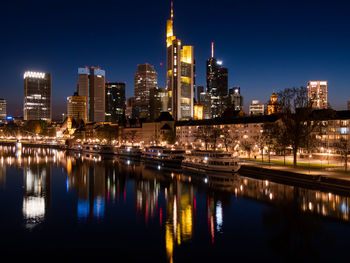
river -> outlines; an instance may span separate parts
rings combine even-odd
[[[18,149],[14,146],[0,146],[0,251],[2,256],[20,255],[28,259],[50,258],[83,260],[87,259],[120,261],[157,262],[219,262],[224,261],[265,262],[312,262],[347,261],[350,236],[349,211],[350,195],[326,192],[246,177],[237,174],[223,179],[210,175],[183,174],[181,170],[167,171],[147,168],[141,163],[130,160],[119,160],[114,157],[91,156],[44,148],[26,148]]]

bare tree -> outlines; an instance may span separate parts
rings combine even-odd
[[[310,147],[311,143],[313,139],[314,133],[319,121],[324,114],[328,115],[327,112],[319,112],[313,115],[312,101],[307,98],[307,90],[304,86],[299,88],[288,88],[278,93],[279,101],[281,108],[280,117],[281,115],[281,122],[280,120],[281,130],[287,131],[285,138],[292,147],[293,155],[293,163],[295,168],[297,165],[297,154],[300,148],[305,147]]]
[[[239,137],[238,134],[234,133],[230,128],[226,126],[222,131],[221,137],[222,139],[222,141],[225,147],[226,151],[228,151],[230,146],[231,146],[238,141]]]
[[[123,139],[126,140],[131,140],[132,146],[134,146],[134,143],[137,136],[135,135],[137,135],[137,131],[135,130],[131,130],[129,131],[128,131],[124,133],[123,134]]]
[[[212,127],[210,135],[212,146],[214,150],[216,149],[216,145],[218,140],[219,139],[221,134],[222,134],[222,130],[218,127],[214,126],[215,127]]]
[[[194,131],[194,136],[196,140],[199,140],[205,144],[205,150],[208,150],[208,147],[211,140],[211,130],[212,128],[213,127],[204,125],[205,126],[199,126],[195,132]]]
[[[240,145],[242,150],[248,153],[248,157],[250,160],[250,156],[253,146],[252,142],[245,140],[240,144],[242,145]]]
[[[342,135],[338,142],[334,144],[335,147],[340,154],[344,162],[344,167],[345,171],[347,171],[348,157],[350,153],[350,148],[349,135]]]

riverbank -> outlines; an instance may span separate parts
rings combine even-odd
[[[242,159],[241,168],[238,173],[243,176],[266,180],[270,180],[275,182],[322,190],[323,191],[335,191],[344,194],[350,195],[350,173],[332,171],[330,166],[325,169],[315,169],[315,167],[308,168],[302,167],[294,168],[290,166],[285,166],[274,163],[265,163],[257,161],[246,160]],[[60,150],[69,150],[67,146],[65,145],[46,143],[40,143],[28,142],[22,141],[22,147],[44,148],[48,148]],[[5,146],[16,146],[16,141],[0,141],[0,145]]]
[[[60,150],[67,150],[67,146],[66,145],[47,143],[41,143],[29,142],[21,141],[22,147],[26,147],[41,148],[48,148]],[[3,146],[16,146],[17,141],[0,141],[0,145]]]
[[[341,173],[323,170],[311,169],[295,168],[270,164],[266,163],[264,164],[256,162],[243,161],[239,173],[240,175],[260,179],[270,180],[275,182],[293,185],[326,191],[333,191],[344,194],[350,195],[350,175]]]

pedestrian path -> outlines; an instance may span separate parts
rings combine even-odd
[[[312,168],[313,169],[300,168],[296,168],[289,166],[278,165],[276,164],[270,163],[258,162],[250,160],[243,160],[241,161],[242,165],[250,166],[259,167],[266,169],[285,171],[290,172],[302,174],[303,174],[326,177],[331,178],[345,180],[350,182],[350,174],[343,173],[339,171],[331,171]]]

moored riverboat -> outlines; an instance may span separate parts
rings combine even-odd
[[[185,170],[194,172],[205,173],[211,172],[230,173],[235,173],[240,169],[239,158],[232,153],[219,151],[210,151],[194,150],[186,152],[185,158],[182,162],[182,168]]]
[[[167,169],[171,168],[176,169],[181,169],[181,165],[183,158],[184,160],[185,151],[183,150],[173,149],[160,146],[149,146],[151,147],[146,147],[142,153],[141,158],[143,162],[144,162],[146,166],[151,167],[157,168],[159,170],[163,168],[167,168]]]
[[[114,149],[114,153],[119,156],[118,157],[123,158],[130,159],[128,158],[136,159],[140,159],[141,157],[142,152],[140,148],[137,146],[121,146],[119,147],[115,147]]]
[[[114,148],[112,145],[108,145],[90,144],[83,144],[82,149],[83,152],[86,153],[106,154],[114,154]]]

